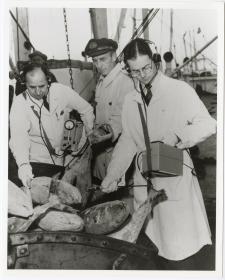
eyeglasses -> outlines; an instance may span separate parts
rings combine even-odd
[[[146,65],[140,69],[134,70],[129,69],[131,70],[129,70],[131,75],[134,77],[136,77],[140,75],[142,73],[146,74],[150,72],[151,69],[152,71],[152,63]]]

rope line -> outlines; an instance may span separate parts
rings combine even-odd
[[[11,16],[17,25],[21,32],[25,38],[29,43],[33,49],[34,51],[35,49],[35,48],[31,42],[29,38],[21,26],[18,21],[15,17],[11,10],[9,10],[9,12]]]

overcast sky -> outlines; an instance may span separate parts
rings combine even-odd
[[[216,10],[209,9],[207,10],[199,10],[187,9],[183,10],[173,9],[173,52],[176,57],[178,62],[182,63],[183,58],[185,57],[183,39],[183,35],[186,31],[186,37],[185,35],[188,56],[194,53],[193,46],[193,37],[195,37],[196,47],[197,51],[217,34],[217,15]],[[29,8],[29,18],[30,38],[36,48],[46,53],[49,58],[61,59],[65,59],[67,56],[65,38],[64,22],[62,9]],[[89,39],[93,37],[91,33],[89,9],[72,8],[74,9],[67,9],[68,28],[71,54],[72,59],[82,59],[81,53]],[[169,50],[170,30],[170,9],[161,9],[151,23],[149,27],[150,39],[156,43],[158,49],[162,54]],[[122,29],[119,52],[129,40],[132,34],[133,18],[134,9],[128,9],[123,30]],[[116,28],[121,9],[108,9],[108,33],[110,38],[114,38],[116,32]],[[216,63],[217,57],[217,43],[215,42],[203,53]],[[141,10],[137,8],[137,28],[141,22]],[[40,24],[36,24],[41,19]],[[198,29],[201,33],[196,33]]]
[[[173,9],[173,52],[176,57],[177,61],[181,64],[184,57],[185,57],[183,39],[183,35],[186,31],[186,37],[185,35],[188,56],[194,53],[193,46],[193,37],[195,37],[196,47],[197,51],[217,34],[217,12],[213,9],[202,10],[196,9]],[[29,29],[31,41],[37,49],[47,54],[49,58],[62,59],[67,59],[63,13],[62,8],[28,8],[29,18]],[[67,10],[68,27],[71,55],[71,59],[82,59],[81,55],[81,51],[83,51],[88,40],[93,37],[91,30],[89,9],[71,8]],[[155,42],[157,49],[163,53],[169,50],[170,30],[170,9],[160,9],[151,23],[149,29],[150,39]],[[124,27],[121,34],[121,38],[118,51],[120,51],[129,40],[132,34],[133,18],[134,9],[128,9],[125,20]],[[121,9],[108,9],[108,34],[110,38],[114,38]],[[209,58],[216,63],[217,61],[217,43],[216,41],[203,53]],[[141,22],[141,9],[137,9],[137,28]]]

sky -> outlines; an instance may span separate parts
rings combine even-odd
[[[195,37],[196,50],[200,49],[210,40],[217,35],[217,12],[213,9],[173,9],[173,53],[178,63],[181,64],[185,56],[183,36],[186,31],[185,37],[188,57],[194,54],[193,46]],[[48,58],[63,59],[67,59],[66,40],[63,13],[62,8],[28,8],[29,24],[29,28],[30,38],[35,48],[47,54]],[[71,55],[71,59],[78,59],[82,60],[81,51],[83,51],[89,39],[93,37],[91,30],[90,16],[88,8],[67,8],[68,31]],[[170,13],[171,9],[160,9],[156,16],[152,21],[149,27],[149,34],[150,40],[154,42],[158,50],[162,55],[169,50],[170,34]],[[119,53],[132,36],[133,21],[134,9],[128,9],[126,15],[120,38],[118,53]],[[108,21],[108,38],[114,38],[116,34],[116,29],[121,9],[119,8],[107,9]],[[217,63],[217,41],[215,41],[203,54],[215,63]],[[142,20],[141,8],[136,9],[136,26],[138,27]],[[213,64],[208,62],[207,66],[213,68]],[[203,62],[199,67],[203,67]]]

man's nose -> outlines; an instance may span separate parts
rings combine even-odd
[[[143,69],[138,70],[140,71],[139,74],[142,78],[145,76],[145,71],[144,73]]]
[[[39,95],[41,94],[41,89],[38,87],[36,87],[35,90],[36,94]]]
[[[101,69],[102,65],[102,62],[101,61],[97,61],[96,63],[96,67],[99,69]]]

